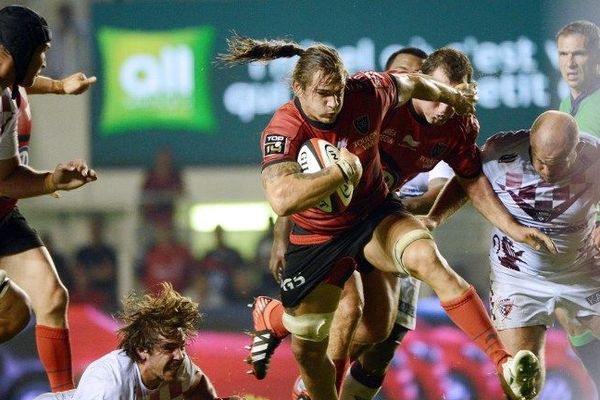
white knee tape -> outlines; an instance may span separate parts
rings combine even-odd
[[[407,247],[415,241],[421,239],[428,239],[433,240],[431,233],[425,229],[415,229],[403,235],[398,239],[394,245],[393,255],[395,265],[398,272],[401,276],[406,276],[410,275],[403,264],[402,259],[403,254]]]
[[[305,314],[300,316],[294,316],[284,313],[282,320],[283,324],[288,331],[297,337],[304,340],[315,342],[322,342],[329,334],[330,329],[334,313]]]

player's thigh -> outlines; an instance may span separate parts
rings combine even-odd
[[[363,315],[355,336],[355,341],[359,343],[377,343],[383,341],[388,335],[392,327],[395,320],[397,309],[400,285],[397,276],[389,273],[385,273],[374,269],[372,272],[362,275],[365,300],[365,304],[363,310]]]
[[[375,267],[382,271],[395,273],[399,272],[396,267],[393,258],[394,247],[399,239],[407,233],[419,229],[426,229],[424,225],[413,216],[407,213],[395,213],[384,218],[377,226],[374,231],[371,239],[364,248],[364,257]]]
[[[48,296],[58,291],[65,291],[64,287],[61,283],[50,255],[45,247],[38,247],[16,254],[0,257],[0,268],[6,270],[9,277],[28,294],[33,304],[40,303],[47,302]]]

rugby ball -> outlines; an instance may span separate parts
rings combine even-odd
[[[301,147],[298,154],[297,161],[301,166],[303,173],[314,173],[334,164],[339,160],[339,149],[331,143],[325,140],[316,138],[312,138],[305,142]],[[328,213],[336,213],[342,211],[347,208],[352,199],[353,191],[353,185],[348,183],[344,183],[338,187],[334,193],[322,199],[316,207],[321,210]]]

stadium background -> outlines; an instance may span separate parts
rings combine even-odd
[[[20,207],[35,228],[53,235],[58,249],[69,254],[86,240],[86,217],[100,213],[107,219],[108,241],[119,250],[118,292],[122,294],[138,285],[134,269],[139,252],[139,217],[140,189],[144,171],[161,145],[170,145],[183,172],[187,195],[178,203],[177,231],[199,257],[214,245],[210,231],[220,222],[228,233],[228,242],[249,259],[267,225],[267,213],[247,227],[226,218],[227,211],[217,212],[213,225],[202,224],[202,207],[217,204],[235,208],[264,203],[259,177],[257,136],[277,106],[290,98],[287,79],[293,60],[225,69],[213,65],[214,56],[225,49],[225,40],[233,31],[253,37],[287,37],[304,44],[319,40],[337,47],[350,71],[381,69],[388,55],[401,46],[415,46],[427,51],[448,45],[465,51],[473,63],[482,98],[477,112],[482,127],[480,143],[496,131],[528,127],[539,112],[558,106],[559,99],[567,93],[558,73],[554,34],[563,24],[576,19],[600,20],[600,3],[590,0],[534,1],[354,1],[304,2],[247,0],[155,1],[72,1],[76,16],[87,23],[87,52],[80,55],[89,67],[83,72],[98,75],[98,84],[84,96],[37,96],[31,98],[34,129],[29,163],[34,167],[52,169],[57,162],[77,157],[87,158],[100,174],[99,182],[56,199],[48,197],[25,200]],[[436,234],[445,257],[483,291],[487,290],[487,234],[489,227],[468,207]],[[17,357],[16,364],[0,361],[0,398],[24,398],[8,394],[10,386],[38,379],[25,376],[39,370],[28,334],[0,347],[2,361]],[[240,309],[227,309],[208,314],[203,328],[208,331],[238,331],[249,326],[248,316]],[[47,16],[51,26],[62,1],[51,0],[20,1]],[[289,398],[278,390],[291,382],[286,377],[262,382],[267,392],[252,391],[275,400]],[[228,365],[230,384],[245,382],[243,363]],[[230,348],[239,338],[227,334],[221,346],[241,360],[244,354]],[[422,318],[432,327],[442,320],[432,305]],[[80,343],[87,338],[74,332],[73,348],[77,355],[91,348]],[[554,387],[543,399],[569,398]],[[557,387],[580,381],[557,380]],[[566,345],[557,338],[557,349]],[[455,398],[478,398],[462,394]],[[231,390],[221,384],[223,394]],[[2,0],[2,6],[15,2]]]

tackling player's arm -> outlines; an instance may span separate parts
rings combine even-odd
[[[412,98],[445,103],[453,107],[458,114],[471,114],[475,112],[475,104],[478,100],[477,93],[477,88],[475,83],[464,83],[453,87],[442,83],[426,75],[416,73],[402,74],[393,73],[392,75],[396,81],[398,90],[398,104],[403,104]]]
[[[402,202],[411,213],[417,215],[426,214],[431,208],[448,179],[446,178],[436,178],[429,181],[427,191],[419,196],[402,198]]]
[[[543,246],[551,253],[556,254],[557,250],[553,241],[546,235],[537,229],[526,227],[518,223],[501,202],[495,193],[487,177],[481,172],[477,177],[470,179],[462,178],[457,176],[457,180],[477,210],[492,224],[516,241],[524,243],[539,251]]]
[[[290,218],[285,216],[277,217],[273,230],[274,236],[269,262],[269,268],[275,280],[279,283],[285,266],[285,255],[289,242],[289,237],[292,227],[292,222]]]
[[[29,167],[21,164],[18,156],[7,159],[0,160],[0,195],[16,199],[18,199],[54,193],[58,190],[72,190],[97,179],[96,172],[88,167],[84,160],[74,160],[64,164],[59,164],[56,168],[54,172],[36,171]]]
[[[264,168],[261,177],[267,199],[275,213],[279,216],[287,216],[311,208],[318,204],[320,200],[334,192],[339,186],[346,182],[355,185],[359,180],[362,174],[362,166],[357,156],[351,153],[343,147],[340,152],[340,159],[334,164],[314,173],[303,173],[299,163],[290,161],[277,163]]]
[[[96,82],[96,76],[88,77],[81,72],[77,72],[62,79],[54,79],[44,76],[37,76],[32,86],[26,88],[27,94],[70,94],[77,95],[83,93]]]

